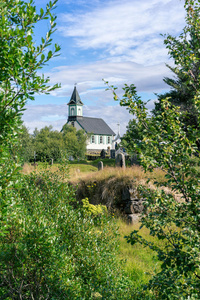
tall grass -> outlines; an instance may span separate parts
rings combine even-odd
[[[102,171],[98,171],[94,169],[94,172],[91,173],[88,166],[86,166],[86,170],[88,170],[88,172],[84,171],[86,172],[83,175],[81,172],[77,178],[71,178],[71,181],[77,181],[80,179],[89,180],[87,181],[94,180],[103,180],[108,179],[112,177],[121,178],[125,176],[131,179],[137,179],[138,181],[145,180],[149,179],[154,180],[154,179],[160,182],[164,182],[165,180],[164,173],[162,170],[158,169],[154,172],[150,173],[151,172],[145,173],[140,166],[134,165],[136,166],[128,167],[125,169],[117,167],[105,167]]]
[[[156,256],[156,253],[148,248],[144,248],[143,246],[139,244],[132,245],[126,242],[125,236],[128,236],[131,232],[138,229],[141,236],[146,239],[153,241],[159,244],[159,241],[149,235],[149,231],[146,227],[139,230],[140,226],[140,222],[138,220],[133,224],[128,224],[121,217],[116,218],[116,223],[119,229],[120,250],[119,255],[119,259],[124,260],[125,262],[124,269],[127,274],[133,283],[135,287],[147,283],[154,272],[160,268],[160,264]]]

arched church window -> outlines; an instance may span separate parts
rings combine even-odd
[[[74,116],[74,108],[71,108],[71,116]]]
[[[81,109],[79,107],[78,112],[79,117],[81,114]]]

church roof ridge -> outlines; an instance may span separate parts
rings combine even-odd
[[[83,118],[87,119],[85,118],[90,119],[95,119],[104,120],[102,118],[96,117],[89,117],[85,116]]]

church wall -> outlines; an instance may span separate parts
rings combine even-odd
[[[72,125],[78,130],[84,129],[75,121],[73,122],[74,121],[70,121],[69,123],[68,121],[68,125]]]
[[[107,149],[109,146],[111,150],[112,148],[112,141],[114,138],[114,136],[109,136],[110,138],[110,143],[108,143],[108,136],[103,135],[93,135],[95,139],[94,138],[95,142],[94,143],[90,142],[92,141],[92,137],[89,137],[87,141],[87,150],[103,150],[101,149],[107,150]],[[100,143],[100,136],[102,137],[102,143]]]
[[[92,135],[88,138],[87,143],[87,150],[103,150],[101,149],[107,150],[108,147],[110,147],[110,149],[115,149],[113,148],[113,144],[112,142],[114,138],[114,136],[102,135],[97,135],[93,134],[94,138],[94,143],[92,143]],[[79,124],[78,122],[74,121],[75,122],[71,121],[73,122],[68,122],[69,125],[73,125],[77,130],[79,130],[83,129]],[[110,139],[110,143],[109,144],[108,139]]]

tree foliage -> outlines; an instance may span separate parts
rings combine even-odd
[[[66,181],[66,176],[65,172],[66,164],[65,160],[58,173],[51,174],[46,171],[39,174],[23,175],[18,172],[19,161],[17,154],[24,155],[24,149],[19,148],[19,140],[23,140],[23,145],[30,150],[32,144],[32,140],[25,127],[22,128],[21,114],[28,99],[33,99],[35,93],[47,93],[58,86],[48,87],[49,79],[37,73],[60,49],[56,44],[54,50],[48,50],[51,43],[51,36],[55,29],[55,18],[51,12],[56,3],[50,1],[45,10],[41,9],[38,15],[33,1],[6,0],[0,2],[0,39],[1,43],[0,56],[0,162],[0,299],[101,299],[124,299],[124,294],[131,299],[128,281],[121,273],[121,266],[115,258],[118,245],[114,224],[106,213],[96,217],[95,221],[75,202],[74,189]],[[76,133],[70,128],[63,133],[54,132],[47,127],[40,131],[35,130],[33,138],[48,145],[44,150],[46,156],[57,155],[57,146],[51,143],[57,144],[64,142],[63,136],[68,143],[68,135],[77,137],[73,142],[79,141],[83,142],[85,138],[81,132]],[[34,41],[34,26],[39,22],[48,19],[50,23],[46,37],[41,39],[41,44],[37,46]]]
[[[36,161],[45,161],[50,162],[51,159],[58,162],[62,158],[63,154],[68,158],[71,156],[75,159],[81,158],[85,158],[86,148],[86,144],[87,136],[83,130],[77,130],[73,127],[69,125],[64,125],[62,132],[55,130],[54,131],[52,126],[46,126],[38,131],[37,127],[34,131],[33,135],[29,134],[27,129],[24,125],[19,136],[20,145],[17,152],[24,162],[33,161],[35,152],[36,157]]]
[[[157,94],[159,100],[155,103],[155,107],[152,112],[154,115],[161,113],[163,99],[168,98],[168,101],[179,108],[182,112],[180,122],[187,133],[187,126],[193,126],[199,130],[200,130],[198,115],[198,109],[196,106],[196,94],[199,89],[200,75],[200,54],[199,49],[200,35],[199,12],[199,0],[195,1],[185,1],[186,17],[186,25],[181,34],[177,37],[170,35],[164,35],[164,41],[170,57],[174,61],[174,66],[166,65],[174,74],[174,78],[164,78],[164,82],[168,84],[171,90],[163,94]],[[137,130],[137,120],[131,120],[127,127],[127,131],[123,138],[122,143],[131,152],[131,148],[129,145],[138,133]],[[198,139],[197,142],[198,150],[200,150],[200,142]]]
[[[67,152],[68,156],[70,155],[74,157],[75,159],[79,158],[83,158],[85,157],[86,149],[87,136],[84,131],[85,130],[76,130],[76,128],[70,125],[65,124],[62,129],[63,138],[66,152]]]
[[[0,40],[1,44],[0,55],[0,122],[1,129],[0,140],[1,145],[0,156],[0,182],[3,186],[11,181],[12,175],[16,174],[17,170],[17,157],[15,152],[18,141],[17,135],[22,125],[21,118],[27,99],[34,99],[34,93],[48,93],[58,87],[58,85],[48,86],[49,79],[37,73],[52,57],[56,56],[60,48],[57,44],[49,50],[52,40],[52,35],[55,30],[56,23],[55,22],[56,18],[52,13],[52,9],[55,7],[57,0],[51,2],[46,6],[46,10],[41,9],[38,14],[32,0],[29,2],[14,0],[6,0],[0,2]],[[46,19],[49,20],[49,29],[45,37],[41,37],[41,43],[37,45],[34,39],[34,29],[36,24]],[[7,164],[8,160],[14,163]]]
[[[186,131],[182,121],[185,116],[185,111],[173,105],[170,98],[160,98],[160,108],[154,115],[149,115],[145,103],[137,94],[136,88],[133,84],[124,88],[124,95],[120,102],[121,106],[126,106],[135,119],[133,124],[137,129],[132,141],[133,150],[139,151],[141,164],[145,170],[151,171],[158,168],[165,172],[166,181],[163,185],[168,187],[168,193],[155,181],[156,189],[152,190],[143,186],[138,188],[144,199],[144,205],[145,209],[141,221],[141,227],[146,226],[150,231],[150,235],[155,236],[162,242],[160,246],[145,240],[135,230],[126,239],[132,244],[138,242],[156,251],[161,264],[161,270],[155,272],[147,287],[157,299],[200,299],[200,277],[199,260],[200,254],[199,250],[200,236],[200,179],[195,168],[191,163],[191,157],[199,153],[197,146],[200,135],[199,127],[188,123]],[[175,60],[176,65],[181,67],[181,71],[187,78],[185,85],[189,90],[193,86],[190,102],[194,109],[198,125],[200,120],[200,104],[199,73],[196,68],[199,62],[199,45],[200,23],[199,15],[200,11],[200,1],[193,1],[189,0],[184,2],[187,14],[186,19],[188,26],[184,29],[183,40],[178,41],[170,36],[166,37],[166,43]],[[186,43],[185,35],[188,35],[190,28],[195,35],[194,43],[195,53],[191,49],[190,40]],[[114,99],[118,99],[115,89],[113,89]]]
[[[171,58],[173,59],[175,66],[171,66],[167,65],[170,70],[174,73],[175,77],[173,78],[164,78],[164,82],[168,84],[171,88],[170,91],[164,94],[158,95],[158,101],[155,105],[154,113],[160,112],[162,99],[168,97],[171,103],[180,107],[184,114],[182,114],[181,121],[186,130],[188,125],[192,125],[196,128],[200,129],[198,117],[198,110],[195,101],[195,96],[200,87],[200,54],[199,50],[200,34],[199,11],[199,1],[185,1],[186,17],[186,25],[179,37],[174,37],[170,35],[165,36],[164,42]],[[200,142],[197,141],[198,147],[200,151]]]
[[[39,15],[36,11],[36,7],[33,5],[33,1],[28,2],[13,0],[6,1],[1,1],[0,11],[1,13],[0,26],[0,36],[1,44],[0,55],[1,59],[0,63],[1,75],[0,74],[1,92],[0,94],[1,104],[0,110],[1,114],[1,126],[3,126],[3,134],[0,141],[4,140],[9,133],[16,128],[16,118],[23,109],[27,99],[34,99],[33,96],[36,93],[47,93],[59,86],[57,84],[52,87],[47,85],[49,78],[46,78],[42,75],[38,75],[37,71],[43,67],[60,49],[57,44],[53,50],[48,50],[52,40],[51,37],[55,29],[56,24],[55,21],[56,17],[52,15],[51,11],[57,1],[51,2],[46,6],[46,11],[41,10]],[[45,38],[41,38],[41,44],[36,47],[33,36],[35,24],[45,19],[50,19],[49,29]]]
[[[140,153],[140,161],[145,170],[153,170],[157,168],[162,169],[165,173],[166,181],[166,185],[171,192],[167,194],[156,182],[157,190],[153,191],[143,186],[139,189],[141,194],[145,199],[144,203],[145,209],[142,220],[142,226],[146,226],[150,230],[150,234],[163,241],[163,246],[159,247],[141,238],[137,232],[133,232],[127,239],[131,243],[139,242],[149,247],[157,252],[158,256],[162,263],[160,272],[156,274],[149,283],[149,289],[152,289],[158,299],[178,299],[190,297],[198,299],[200,295],[199,247],[200,237],[199,227],[200,221],[199,215],[200,183],[196,170],[190,163],[191,156],[195,155],[197,151],[196,142],[199,136],[199,131],[190,126],[187,133],[183,130],[181,122],[181,112],[166,99],[162,99],[162,113],[152,117],[148,117],[148,112],[141,99],[136,94],[135,86],[125,87],[125,98],[121,102],[122,105],[127,105],[138,120],[138,129],[143,136],[143,139],[137,141],[136,148]],[[179,194],[179,201],[174,195]],[[134,95],[134,101],[129,99]]]
[[[118,250],[118,240],[115,225],[104,209],[95,218],[88,213],[85,207],[77,206],[72,186],[62,180],[66,175],[66,164],[64,164],[58,172],[53,174],[46,171],[39,174],[34,173],[28,176],[18,177],[19,183],[4,194],[4,200],[8,203],[12,200],[3,221],[6,230],[0,240],[0,299],[83,299],[87,300],[96,298],[113,299],[131,299],[129,283],[128,279],[122,275],[121,267],[115,256]]]
[[[130,112],[138,119],[137,128],[139,135],[142,139],[135,140],[134,147],[140,154],[140,162],[144,169],[150,171],[158,168],[163,170],[166,175],[166,185],[171,192],[167,194],[157,182],[153,182],[158,188],[153,191],[143,186],[139,188],[140,193],[145,200],[144,203],[145,208],[141,222],[142,226],[149,228],[151,235],[156,237],[163,242],[163,246],[159,247],[145,240],[135,231],[126,239],[132,244],[139,242],[157,252],[159,258],[161,262],[161,271],[155,274],[150,281],[148,287],[158,299],[186,299],[190,297],[197,300],[200,296],[200,272],[199,267],[200,217],[199,212],[200,208],[199,204],[200,196],[200,180],[197,175],[196,169],[190,164],[190,158],[198,152],[196,142],[199,137],[199,131],[193,127],[189,127],[187,133],[183,130],[181,122],[182,113],[178,108],[173,106],[167,99],[163,99],[161,103],[162,107],[162,113],[150,117],[143,101],[137,95],[135,85],[124,87],[125,92],[124,97],[120,102],[121,105],[129,107]],[[179,201],[174,195],[179,194]],[[196,105],[200,107],[200,103]]]
[[[61,153],[64,148],[63,138],[62,137],[62,133],[52,130],[52,126],[45,126],[45,127],[38,131],[35,137],[33,137],[33,145],[34,151],[36,154],[36,160],[39,161],[50,161],[50,159],[54,159],[55,161],[61,159]],[[32,154],[32,159],[33,157],[33,152]]]
[[[33,136],[29,134],[28,130],[25,125],[23,125],[19,134],[18,137],[19,142],[18,147],[16,150],[17,155],[24,161],[22,162],[26,162],[30,161],[31,158],[33,158],[34,150],[33,140]]]

